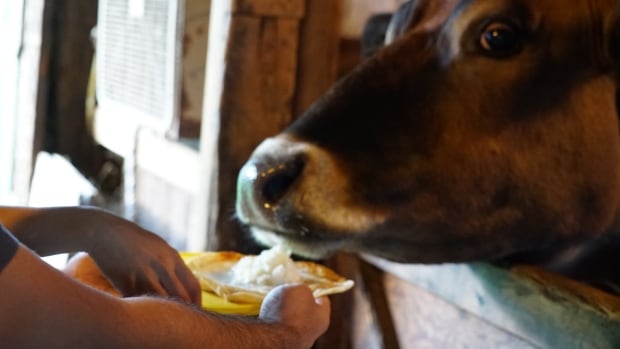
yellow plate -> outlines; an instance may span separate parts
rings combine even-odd
[[[260,304],[250,304],[232,303],[212,293],[203,291],[202,294],[202,305],[203,309],[222,314],[229,314],[253,316],[258,315],[260,310]],[[201,252],[181,252],[180,255],[185,262],[193,257],[201,255]]]
[[[255,316],[259,314],[260,308],[260,304],[241,304],[229,302],[218,296],[212,293],[202,291],[202,305],[203,309],[215,312],[222,314],[231,314],[242,315]]]

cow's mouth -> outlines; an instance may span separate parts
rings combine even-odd
[[[250,226],[250,229],[255,239],[260,243],[269,247],[277,245],[281,245],[290,250],[295,254],[305,258],[317,260],[327,258],[337,250],[342,249],[344,241],[336,238],[329,238],[314,236],[308,233],[292,233],[268,229],[257,226]]]

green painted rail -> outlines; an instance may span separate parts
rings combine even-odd
[[[386,271],[406,281],[419,286],[435,294],[461,308],[530,343],[536,347],[554,349],[620,349],[620,298],[608,294],[579,283],[534,267],[522,266],[507,270],[482,263],[464,264],[450,264],[431,266],[398,264],[370,257],[363,257],[368,261]]]

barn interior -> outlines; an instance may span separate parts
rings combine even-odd
[[[262,250],[233,217],[237,173],[254,148],[264,139],[280,132],[340,78],[346,75],[364,60],[362,36],[372,36],[369,19],[394,12],[404,0],[13,0],[0,2],[0,162],[0,205],[56,206],[93,205],[109,210],[159,234],[179,251],[208,251],[231,250],[254,254]],[[332,326],[314,348],[611,348],[620,346],[620,298],[533,267],[521,266],[507,270],[484,263],[436,265],[403,265],[368,257],[341,253],[323,262],[357,283],[353,291],[332,297]],[[67,255],[48,259],[61,268]]]

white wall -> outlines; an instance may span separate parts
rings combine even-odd
[[[19,66],[19,52],[22,40],[23,1],[15,0],[0,0],[0,48],[0,203],[13,203],[16,199],[13,191],[15,142],[17,107],[17,90],[18,86],[17,77]]]

